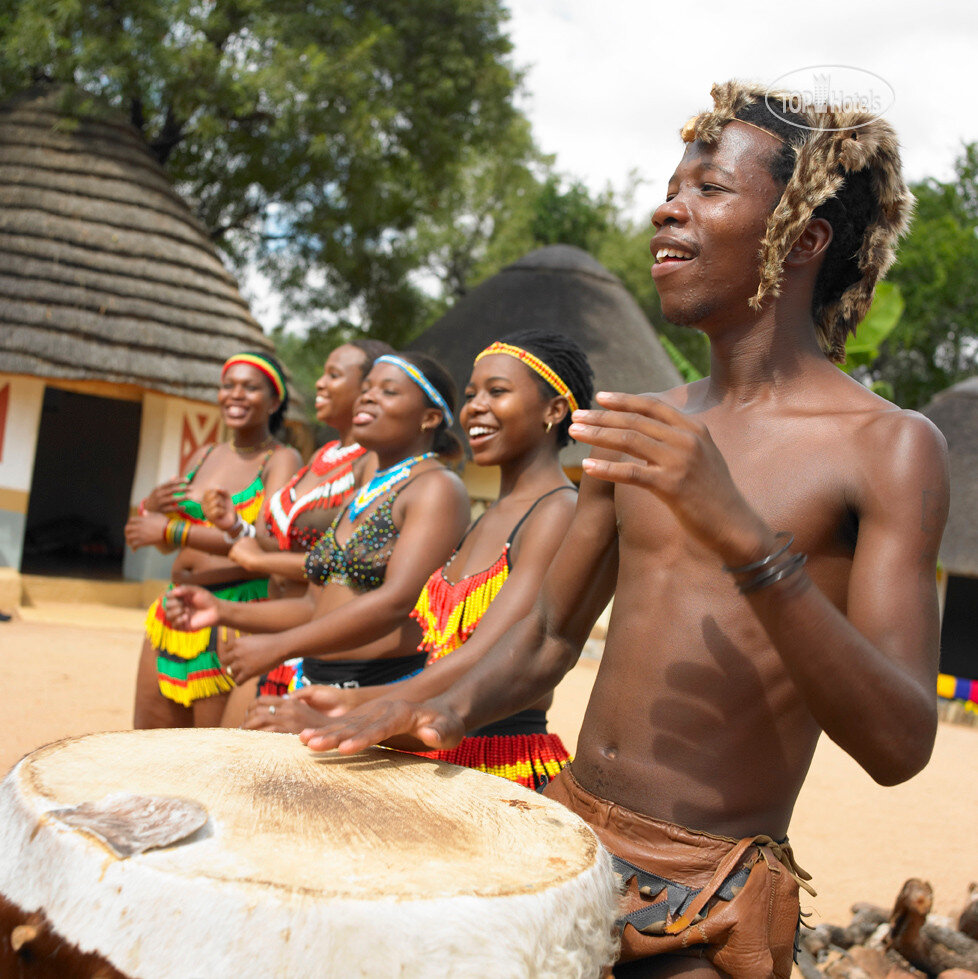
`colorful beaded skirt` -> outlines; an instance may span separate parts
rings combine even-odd
[[[534,790],[546,784],[570,761],[570,756],[557,734],[517,734],[513,735],[473,736],[464,738],[456,748],[449,750],[419,753],[424,757],[445,761],[505,778]]]
[[[260,677],[257,693],[258,696],[285,696],[302,685],[297,669],[301,663],[301,659],[290,659],[274,668]]]
[[[940,673],[937,679],[937,696],[946,700],[959,701],[963,704],[966,711],[978,714],[978,681],[966,678],[959,678],[952,675]]]
[[[221,667],[217,655],[218,630],[207,628],[191,632],[173,629],[166,620],[163,595],[151,605],[146,618],[146,636],[157,652],[157,672],[160,691],[166,698],[188,707],[196,700],[227,692],[234,686]],[[209,589],[219,598],[235,601],[255,601],[267,598],[267,579],[255,579]]]

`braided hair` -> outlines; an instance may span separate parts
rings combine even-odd
[[[574,396],[580,409],[590,408],[593,395],[593,371],[584,351],[576,341],[568,335],[547,331],[528,329],[515,332],[498,339],[527,350],[550,367],[567,386]],[[571,423],[570,411],[557,426],[557,447],[563,447],[571,441],[568,430]],[[531,371],[545,399],[553,398],[558,393],[546,380]]]
[[[872,176],[868,168],[847,174],[836,194],[818,206],[812,216],[826,220],[833,229],[833,237],[825,253],[815,284],[812,303],[812,317],[817,322],[822,321],[831,304],[837,302],[844,292],[861,278],[859,252],[867,229],[875,214]],[[768,170],[783,192],[794,173],[797,160],[797,148],[802,144],[806,121],[802,116],[779,107],[778,100],[752,102],[736,111],[735,118],[768,130],[784,141],[768,160]]]
[[[442,397],[453,414],[457,413],[458,398],[456,385],[448,372],[439,361],[424,353],[412,351],[398,353],[398,355],[419,369]],[[464,453],[461,439],[452,431],[443,413],[441,421],[435,429],[432,450],[447,462],[458,462]],[[426,395],[425,402],[431,407],[437,407]]]
[[[364,362],[361,368],[363,379],[369,374],[374,362],[378,357],[395,353],[395,349],[386,342],[370,338],[359,338],[348,341],[349,345],[358,349],[364,356]]]

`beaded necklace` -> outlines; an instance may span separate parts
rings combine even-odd
[[[350,499],[355,488],[356,479],[352,464],[354,460],[365,454],[367,450],[356,443],[343,447],[336,441],[323,447],[316,455],[309,466],[303,468],[283,487],[271,496],[266,506],[265,515],[266,526],[275,537],[281,550],[288,550],[292,544],[302,544],[301,550],[307,550],[310,542],[304,540],[293,524],[300,515],[316,508],[329,509],[341,506]],[[319,477],[329,474],[330,478],[319,483],[300,497],[295,497],[295,488],[310,470]],[[312,544],[321,536],[321,532],[313,532]]]
[[[274,437],[270,435],[257,445],[252,445],[238,446],[232,439],[227,443],[234,453],[238,455],[245,455],[262,451],[277,442]]]
[[[436,452],[431,451],[399,462],[383,470],[378,470],[366,485],[362,487],[349,505],[348,512],[351,521],[355,520],[374,500],[408,477],[413,468],[421,462],[436,456]]]
[[[365,453],[365,449],[355,442],[345,446],[335,442],[325,446],[323,450],[315,456],[310,466],[314,474],[323,475],[342,463],[354,460]]]

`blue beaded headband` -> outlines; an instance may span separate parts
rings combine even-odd
[[[445,400],[423,373],[415,365],[396,355],[382,355],[374,360],[374,365],[381,363],[388,363],[398,367],[406,373],[422,390],[431,402],[444,413],[446,424],[450,426],[454,421],[454,417]]]

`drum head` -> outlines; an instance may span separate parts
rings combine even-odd
[[[560,805],[504,780],[455,766],[378,748],[350,757],[312,754],[292,736],[216,729],[122,732],[91,735],[49,745],[22,759],[0,787],[0,891],[25,910],[43,910],[58,932],[85,951],[96,950],[123,972],[141,976],[467,975],[590,975],[609,959],[617,893],[607,856],[586,824]],[[205,825],[180,843],[121,859],[99,838],[46,815],[49,811],[93,802],[117,793],[184,797],[205,807]]]

